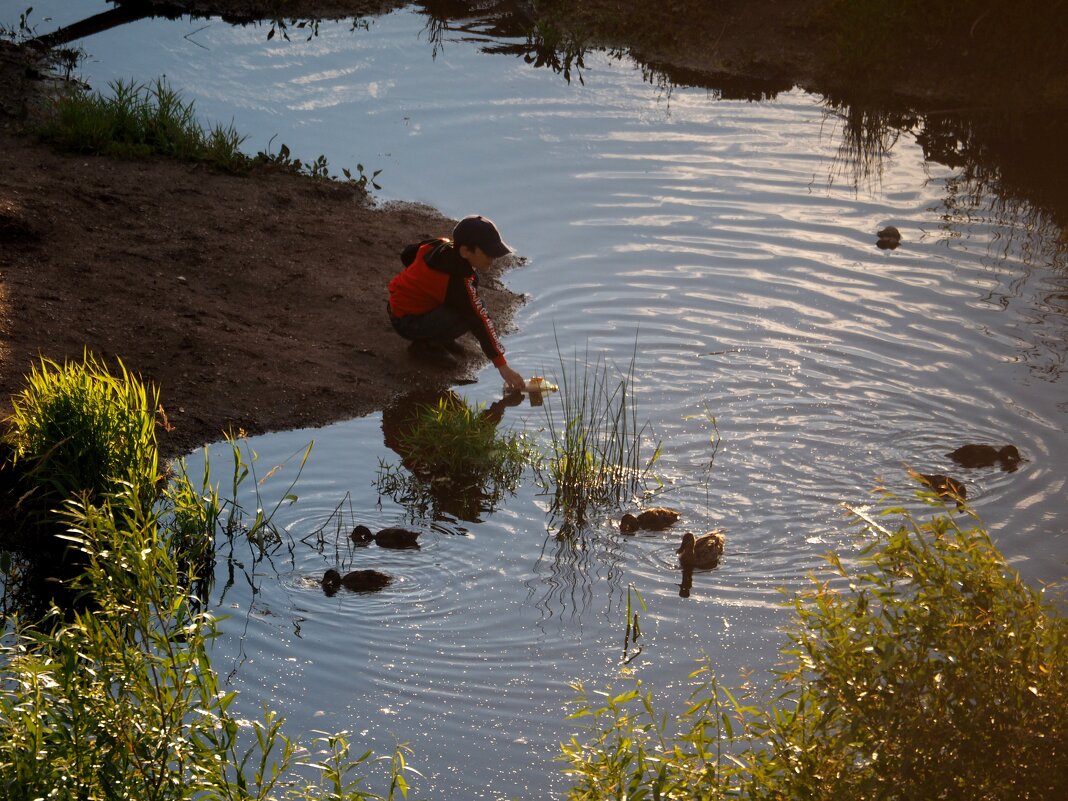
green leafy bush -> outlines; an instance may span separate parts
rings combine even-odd
[[[905,514],[903,525],[893,532],[866,518],[878,539],[864,551],[859,570],[851,571],[833,556],[834,571],[851,582],[847,593],[819,581],[795,600],[798,625],[786,655],[794,665],[780,679],[791,690],[792,702],[768,718],[767,733],[770,748],[756,762],[764,787],[755,798],[867,799],[896,798],[991,799],[1055,799],[1068,797],[1068,620],[1010,569],[982,527],[962,529],[951,516],[940,515],[924,524]]]
[[[1068,620],[1038,592],[1022,584],[981,527],[964,529],[943,513],[924,523],[898,509],[903,523],[893,532],[864,515],[875,538],[852,569],[830,556],[836,580],[817,580],[793,601],[797,618],[770,701],[742,703],[707,677],[675,728],[657,714],[651,696],[640,688],[606,696],[599,706],[582,692],[579,713],[595,715],[589,742],[574,740],[563,751],[576,780],[570,799],[657,798],[713,799],[726,795],[763,801],[883,799],[1060,799],[1068,797]]]

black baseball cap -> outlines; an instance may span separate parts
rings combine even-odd
[[[478,247],[485,253],[493,258],[497,258],[512,252],[511,248],[503,241],[499,232],[492,221],[482,215],[473,215],[466,217],[459,221],[453,230],[452,240],[457,246]]]

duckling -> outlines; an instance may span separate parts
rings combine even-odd
[[[939,474],[923,474],[909,469],[908,474],[916,480],[926,485],[936,492],[942,499],[954,501],[959,511],[966,505],[962,502],[967,498],[967,487],[961,482],[951,477]]]
[[[398,549],[418,548],[420,547],[417,541],[421,533],[401,528],[393,528],[391,527],[382,529],[374,535],[374,540],[379,547]]]
[[[374,536],[370,529],[366,526],[361,524],[354,527],[350,535],[350,537],[355,544],[360,545],[365,545],[374,540]]]
[[[705,534],[698,538],[691,532],[685,532],[680,546],[677,550],[679,557],[680,564],[684,570],[689,570],[695,567],[700,568],[710,568],[716,566],[724,551],[725,543],[725,533],[720,529],[716,529]]]
[[[888,226],[877,232],[877,246],[882,249],[894,249],[900,245],[902,239],[900,231],[895,226]]]
[[[330,568],[326,571],[321,583],[325,593],[332,596],[341,587],[353,592],[371,592],[380,590],[389,584],[392,579],[388,575],[372,569],[351,571],[343,576],[335,569]]]
[[[341,585],[341,574],[335,569],[331,568],[326,571],[320,583],[328,594],[334,594]]]
[[[961,466],[967,468],[980,468],[989,467],[999,464],[1004,472],[1014,472],[1024,460],[1016,446],[1010,444],[999,447],[987,444],[967,444],[945,455]]]
[[[638,514],[636,519],[640,528],[652,530],[661,530],[666,528],[676,522],[680,516],[678,511],[664,507],[652,507]]]
[[[680,512],[664,507],[653,507],[640,513],[636,516],[630,513],[625,513],[621,518],[619,525],[622,532],[626,534],[632,534],[639,529],[656,530],[663,530],[678,520]]]

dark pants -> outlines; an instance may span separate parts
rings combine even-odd
[[[389,313],[390,320],[397,333],[404,338],[413,341],[427,341],[443,344],[451,342],[469,330],[469,325],[457,314],[444,306],[440,306],[422,315],[409,315],[398,318]]]

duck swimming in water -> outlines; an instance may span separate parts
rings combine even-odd
[[[370,569],[352,571],[342,576],[338,570],[330,568],[326,571],[321,582],[325,594],[333,596],[341,586],[352,592],[372,592],[382,589],[392,581],[391,577],[376,570]]]
[[[366,545],[374,540],[374,535],[366,525],[359,524],[354,527],[350,535],[351,540],[358,545]]]
[[[686,532],[683,536],[682,544],[677,550],[681,567],[685,570],[696,568],[710,568],[716,566],[724,551],[725,543],[725,536],[723,530],[717,529],[705,534],[698,538],[691,532]]]
[[[1004,472],[1014,472],[1024,460],[1016,446],[1010,444],[999,447],[987,444],[967,444],[945,455],[961,466],[967,468],[980,468],[989,467],[999,464]]]
[[[941,499],[955,501],[958,510],[962,510],[965,506],[964,501],[967,496],[966,486],[958,480],[951,477],[939,474],[923,474],[909,469],[908,474],[916,480],[926,485],[936,492]]]
[[[401,528],[390,527],[380,530],[374,536],[374,540],[379,547],[398,549],[406,549],[410,548],[417,549],[420,547],[417,541],[421,533]]]
[[[678,511],[664,507],[653,507],[635,515],[628,513],[624,514],[620,521],[620,529],[625,533],[633,533],[639,529],[656,530],[663,530],[677,521],[680,515]]]

